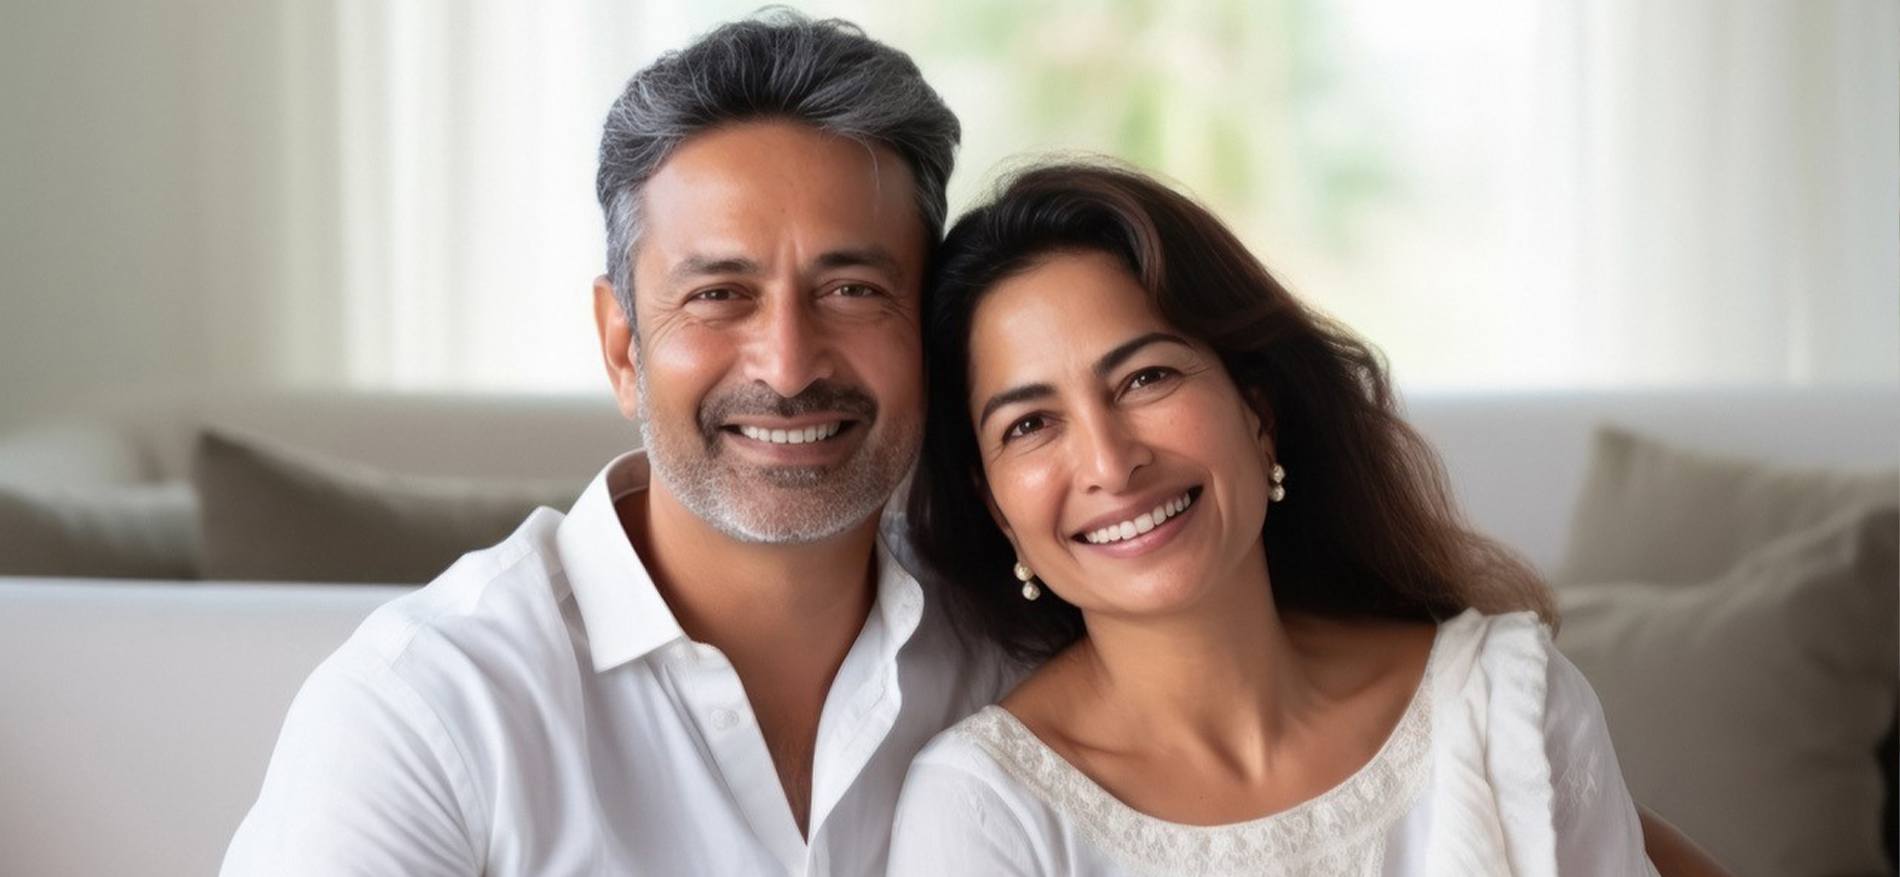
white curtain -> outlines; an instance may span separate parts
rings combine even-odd
[[[1330,61],[1355,85],[1337,106],[1236,82],[1197,85],[1233,89],[1236,112],[1271,121],[1299,116],[1316,131],[1355,137],[1353,95],[1384,106],[1383,148],[1399,156],[1405,197],[1334,220],[1357,244],[1350,258],[1301,255],[1320,208],[1282,185],[1255,209],[1232,214],[1303,291],[1384,346],[1406,384],[1464,388],[1896,381],[1900,376],[1900,28],[1892,0],[1548,0],[1542,4],[1333,2],[1319,6],[1347,51]],[[603,257],[592,179],[600,118],[628,75],[651,58],[750,6],[560,0],[532,4],[346,0],[292,16],[291,40],[305,122],[298,127],[303,252],[336,254],[344,376],[353,386],[502,390],[599,389],[587,288]],[[969,15],[1034,19],[1038,9],[991,4],[978,10],[945,0],[935,10],[892,12],[868,3],[808,4],[810,13],[846,15],[913,54],[970,130],[956,190],[963,192],[1013,143],[1043,142],[1042,119],[1017,109],[1014,74],[971,75],[972,69],[1016,63],[1002,53],[975,59],[939,25]],[[1298,181],[1307,173],[1294,154],[1262,177]],[[1186,26],[1175,13],[1125,28]],[[1207,0],[1208,9],[1298,9]],[[1194,168],[1155,168],[1194,186]],[[1261,51],[1295,51],[1269,34]],[[1244,102],[1300,99],[1282,110]]]
[[[665,5],[579,2],[467,3],[450,0],[344,0],[336,6],[338,186],[346,370],[352,384],[407,389],[543,390],[598,386],[599,361],[592,342],[591,279],[601,271],[602,233],[592,187],[600,119],[631,71],[662,47],[648,45],[642,34],[665,32]]]
[[[1595,0],[1562,5],[1557,32],[1571,41],[1576,209],[1579,228],[1575,298],[1579,340],[1612,355],[1600,360],[1613,382],[1776,383],[1894,381],[1900,372],[1900,26],[1892,0],[1669,0]]]

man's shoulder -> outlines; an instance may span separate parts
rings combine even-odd
[[[406,676],[424,674],[445,661],[463,668],[495,662],[516,663],[539,656],[571,659],[573,652],[567,617],[572,601],[555,547],[555,533],[563,516],[542,508],[531,514],[513,533],[495,545],[467,553],[429,583],[374,610],[336,653],[337,661],[367,664]]]

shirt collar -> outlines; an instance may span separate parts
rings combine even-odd
[[[898,555],[887,543],[888,533],[881,533],[876,543],[877,587],[873,613],[883,623],[886,633],[885,639],[887,652],[893,655],[906,644],[914,633],[923,615],[924,599],[922,588],[914,577],[900,561]]]
[[[556,530],[556,545],[569,588],[575,598],[587,636],[595,672],[602,672],[646,655],[686,635],[623,529],[614,503],[624,496],[647,488],[651,473],[645,451],[635,450],[615,458],[589,484]],[[876,545],[877,591],[873,613],[884,628],[887,652],[894,655],[914,634],[923,613],[923,591],[901,560],[907,554],[900,530],[887,515]]]
[[[556,531],[556,543],[562,566],[586,630],[594,668],[598,673],[641,657],[685,635],[622,527],[615,505],[616,498],[647,488],[650,472],[644,451],[631,451],[612,460],[586,488]]]

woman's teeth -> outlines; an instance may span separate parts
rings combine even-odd
[[[802,429],[768,429],[747,425],[741,425],[737,427],[741,434],[757,441],[778,444],[799,444],[820,441],[836,435],[842,428],[843,422],[839,421],[807,427]]]
[[[1106,526],[1084,534],[1084,540],[1092,544],[1106,544],[1126,540],[1150,531],[1168,519],[1179,514],[1193,503],[1192,492],[1185,492],[1180,496],[1168,501],[1147,512],[1126,521]]]

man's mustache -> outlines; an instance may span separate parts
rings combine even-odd
[[[715,443],[719,430],[737,416],[762,415],[789,418],[815,413],[838,413],[869,422],[877,415],[877,404],[870,395],[857,387],[820,378],[793,397],[784,397],[762,383],[746,384],[720,393],[707,399],[700,407],[699,422],[703,437],[709,447]]]

